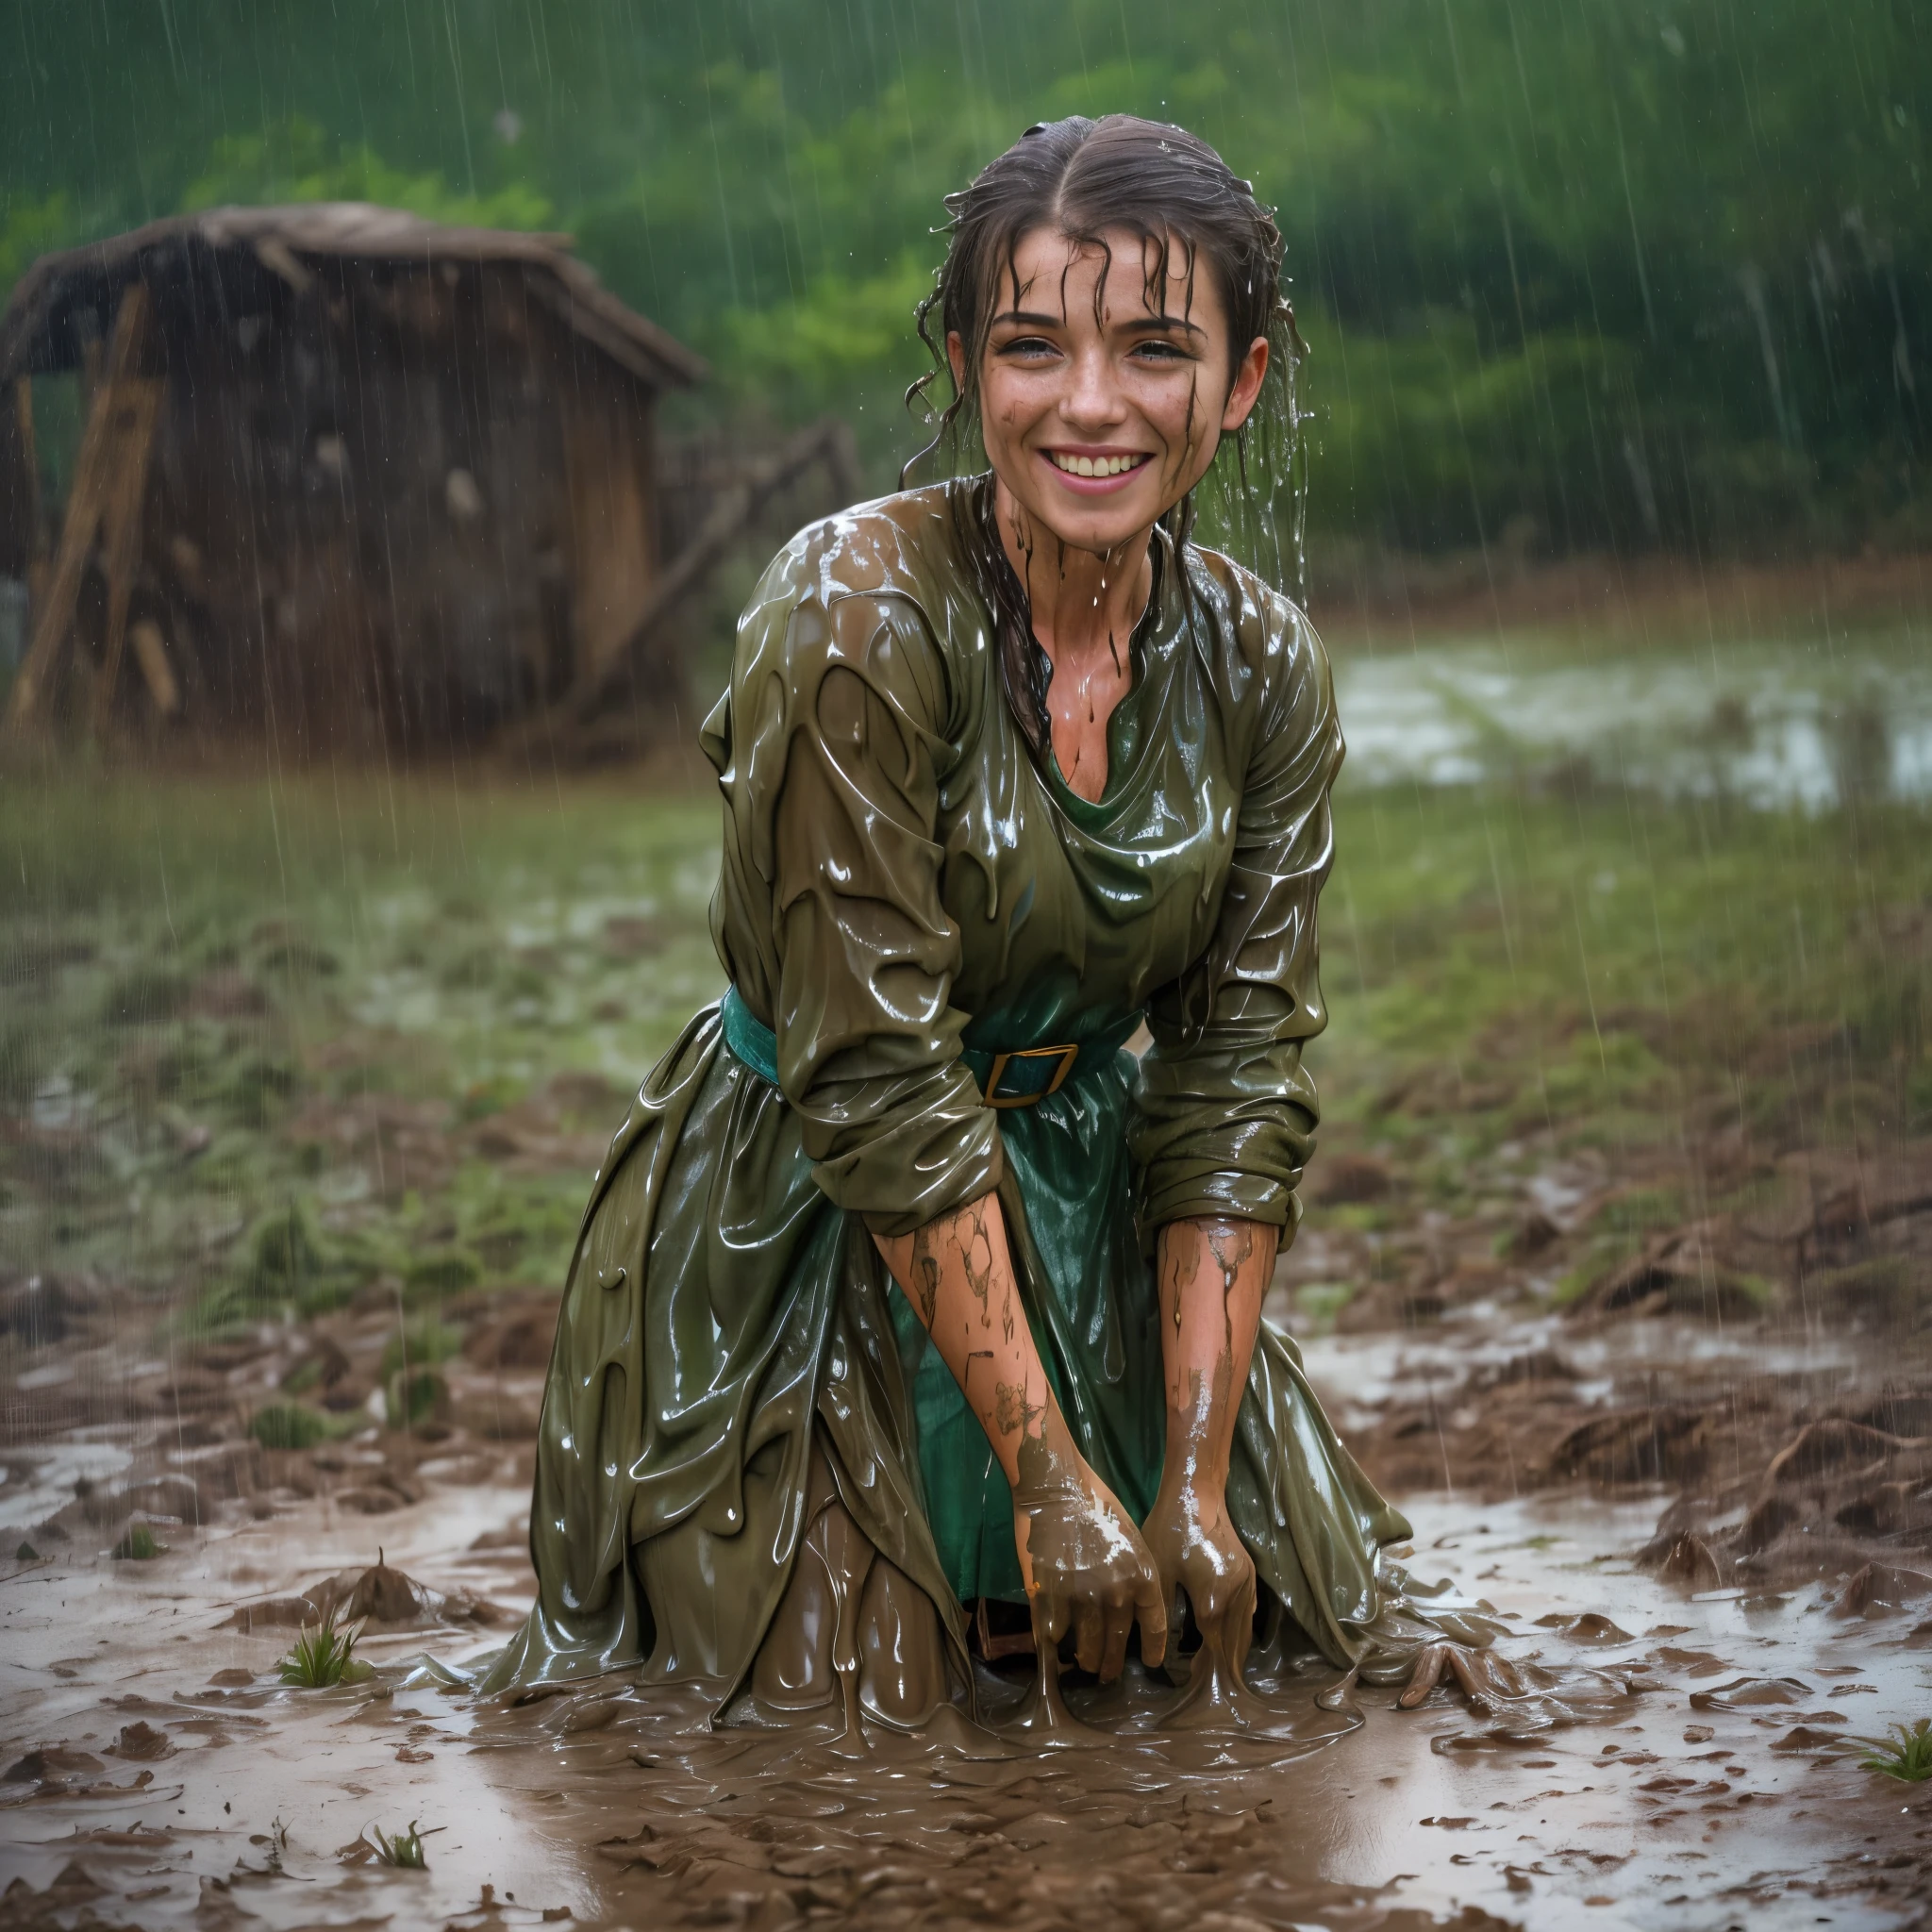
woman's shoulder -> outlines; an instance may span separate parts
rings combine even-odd
[[[812,711],[824,680],[836,670],[855,672],[879,696],[939,727],[952,724],[958,695],[974,687],[964,661],[985,625],[975,620],[971,569],[959,539],[958,485],[941,484],[861,504],[805,526],[789,541],[769,565],[741,620],[734,655],[733,693],[738,700],[761,704],[782,692],[790,709]]]
[[[1270,686],[1282,679],[1300,682],[1311,677],[1325,683],[1329,675],[1326,652],[1305,609],[1254,571],[1219,551],[1190,541],[1187,547],[1187,561],[1195,595],[1211,610],[1225,648],[1249,675],[1259,675]]]
[[[945,482],[894,493],[846,508],[805,526],[779,551],[761,582],[757,601],[815,602],[827,609],[848,597],[902,600],[919,608],[937,634],[944,628],[944,607],[974,593],[970,565],[961,541],[960,485]]]

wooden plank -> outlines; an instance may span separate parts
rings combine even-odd
[[[92,724],[97,737],[108,730],[120,675],[131,590],[139,562],[148,469],[164,385],[158,378],[130,377],[114,386],[116,458],[114,482],[102,509],[103,568],[108,589],[108,606],[101,661],[93,690]]]
[[[173,717],[180,706],[179,689],[171,666],[161,630],[152,619],[144,618],[130,626],[129,639],[136,660],[158,713],[164,720]]]
[[[43,525],[31,376],[22,375],[14,383],[14,405],[17,443],[25,481],[25,508],[29,525],[28,572],[30,579],[43,558],[46,546]]]
[[[149,307],[145,284],[130,283],[120,303],[106,378],[95,391],[84,429],[58,547],[45,593],[35,618],[29,648],[15,676],[8,708],[8,724],[17,728],[31,724],[57,672],[70,638],[78,595],[97,530],[116,480],[116,389],[134,372],[144,341]]]

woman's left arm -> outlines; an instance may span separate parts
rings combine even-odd
[[[1255,1605],[1255,1567],[1226,1514],[1225,1495],[1235,1421],[1280,1239],[1276,1226],[1253,1221],[1201,1219],[1170,1224],[1160,1234],[1158,1278],[1167,1427],[1161,1488],[1144,1526],[1144,1537],[1168,1589],[1184,1589],[1204,1637],[1220,1646],[1236,1673],[1247,1649]]]
[[[1143,1531],[1169,1591],[1185,1589],[1204,1635],[1235,1665],[1247,1648],[1256,1573],[1227,1514],[1225,1491],[1236,1421],[1273,1267],[1297,1219],[1296,1189],[1313,1143],[1317,1099],[1301,1059],[1304,1045],[1326,1021],[1319,986],[1315,908],[1333,857],[1329,792],[1342,753],[1325,656],[1303,616],[1284,602],[1241,603],[1235,617],[1238,652],[1253,681],[1226,697],[1255,720],[1243,762],[1238,827],[1215,930],[1199,958],[1147,1007],[1153,1044],[1140,1065],[1133,1140],[1143,1226],[1158,1229],[1158,1277],[1166,1390],[1167,1441],[1161,1489]]]

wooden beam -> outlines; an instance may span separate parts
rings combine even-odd
[[[25,481],[26,511],[29,523],[28,570],[30,582],[45,555],[46,543],[43,526],[31,377],[23,374],[14,383],[14,412],[20,458]]]
[[[146,334],[150,300],[144,282],[130,283],[121,298],[104,379],[95,390],[85,425],[58,546],[45,594],[35,616],[30,644],[13,681],[8,723],[18,729],[33,723],[58,673],[68,644],[85,571],[108,502],[121,486],[117,425],[125,387],[134,381]],[[145,451],[141,467],[145,481]]]
[[[108,605],[101,660],[93,689],[92,724],[95,736],[106,735],[122,666],[127,615],[134,577],[140,564],[142,520],[151,454],[163,387],[160,379],[131,376],[113,386],[117,449],[113,481],[102,510],[102,566],[107,584]]]
[[[149,618],[143,618],[131,626],[129,637],[135,658],[158,713],[164,720],[172,718],[180,708],[179,689],[169,661],[164,640],[158,625]]]
[[[582,675],[556,710],[576,724],[589,723],[606,703],[618,694],[633,667],[640,664],[668,616],[719,562],[769,498],[816,463],[823,462],[841,493],[858,486],[850,429],[841,422],[828,418],[797,434],[771,456],[749,464],[741,479],[724,491],[693,539],[661,575],[627,640],[608,664]]]

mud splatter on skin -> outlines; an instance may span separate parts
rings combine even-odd
[[[1163,1230],[1158,1275],[1168,1418],[1161,1487],[1144,1527],[1173,1614],[1184,1595],[1201,1638],[1179,1723],[1212,1717],[1226,1722],[1246,1695],[1241,1672],[1252,1640],[1257,1592],[1255,1566],[1226,1515],[1225,1492],[1235,1417],[1279,1239],[1274,1229],[1245,1222],[1195,1222]]]
[[[996,519],[1005,550],[1024,592],[1033,633],[1052,663],[1047,698],[1054,757],[1070,790],[1093,803],[1105,793],[1108,776],[1108,725],[1131,686],[1131,665],[1123,645],[1152,591],[1151,523],[1120,544],[1098,551],[1076,549],[1033,515],[1003,475],[996,492]],[[1206,472],[1210,413],[1201,404],[1199,361],[1191,361],[1180,437],[1164,433],[1158,422],[1136,409],[1133,417],[1153,435],[1163,515]],[[1142,301],[1149,320],[1191,319],[1197,296],[1195,250],[1183,240],[1148,238],[1141,240]],[[1108,326],[1108,276],[1115,258],[1109,246],[1069,240],[1058,297],[1063,325],[1071,314],[1066,279],[1084,254],[1097,255],[1101,266],[1092,295],[1094,327],[1103,331]],[[1073,609],[1072,635],[1058,613],[1070,581],[1092,572],[1091,610]],[[1012,289],[1010,315],[1020,312],[1037,279],[1020,275],[1016,245],[999,273]],[[1031,406],[987,415],[1018,447],[1036,416]],[[979,396],[987,403],[989,366],[995,358],[990,332],[980,354]],[[1052,578],[1043,581],[1037,567],[1050,557]],[[1094,636],[1084,636],[1083,617],[1098,624]]]

